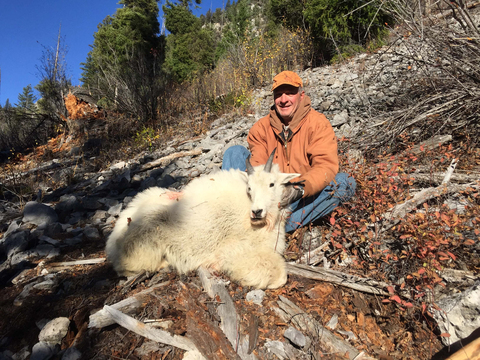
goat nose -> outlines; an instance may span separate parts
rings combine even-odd
[[[260,218],[262,213],[262,209],[258,209],[260,210],[252,210],[252,216],[250,217],[255,218]]]

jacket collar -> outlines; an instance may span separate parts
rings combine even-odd
[[[294,133],[298,130],[305,120],[306,116],[311,109],[311,101],[309,96],[305,95],[303,99],[300,103],[298,108],[295,113],[294,117],[289,125],[289,129]],[[270,112],[270,123],[273,128],[277,134],[283,132],[283,125],[284,125],[275,109],[275,105],[272,105]]]

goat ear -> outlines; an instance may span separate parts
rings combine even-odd
[[[248,178],[249,176],[247,172],[241,171],[240,172],[241,177],[246,183],[248,182]]]
[[[282,176],[281,181],[282,184],[286,184],[287,183],[291,180],[300,176],[301,176],[301,174],[293,173],[282,173],[281,176]]]

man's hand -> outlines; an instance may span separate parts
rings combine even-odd
[[[304,181],[306,180],[303,180],[299,182],[293,182],[285,184],[285,187],[283,191],[282,198],[279,204],[279,208],[284,208],[291,204],[292,203],[303,197],[304,191]]]

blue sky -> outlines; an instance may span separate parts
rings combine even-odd
[[[113,15],[118,7],[118,0],[51,0],[47,1],[31,0],[0,0],[0,69],[1,73],[0,94],[0,105],[4,105],[7,98],[12,105],[18,102],[18,94],[22,92],[24,87],[30,84],[34,87],[40,81],[36,67],[40,62],[43,46],[55,48],[60,25],[62,38],[64,38],[68,51],[66,60],[69,74],[73,85],[78,85],[81,72],[80,63],[84,62],[93,42],[93,35],[97,30],[97,26],[108,15]],[[205,14],[210,8],[213,12],[217,7],[223,8],[223,0],[203,0],[199,9],[194,10],[195,15]],[[158,2],[160,9],[165,0]]]

